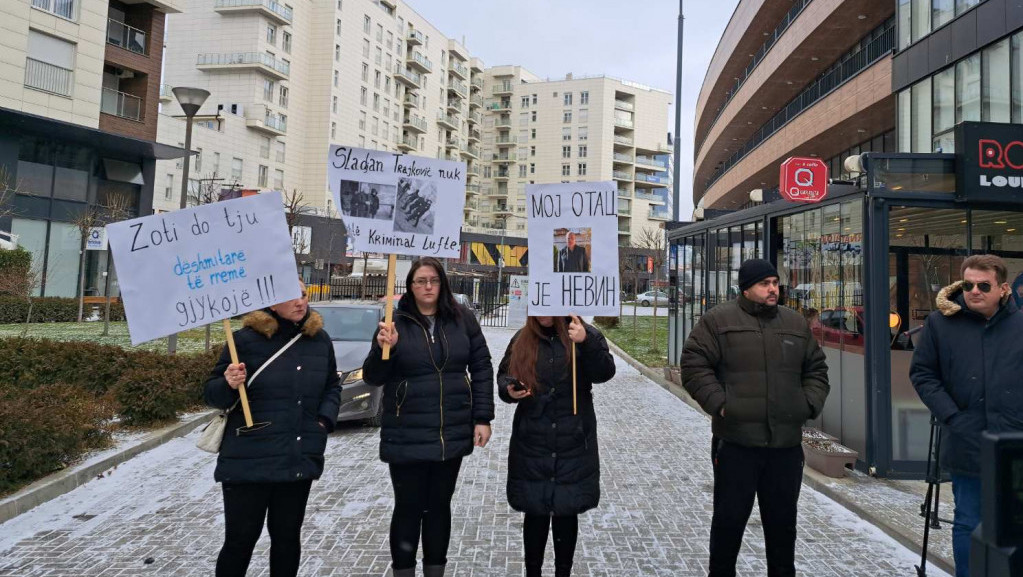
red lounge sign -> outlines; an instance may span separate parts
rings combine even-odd
[[[807,158],[793,157],[788,159],[781,165],[779,190],[783,197],[791,202],[810,203],[819,202],[827,196],[828,168],[824,162],[817,158]]]
[[[970,198],[986,198],[1003,201],[1012,197],[1018,199],[1023,188],[1023,125],[998,123],[964,122],[956,128],[956,196],[961,199]]]

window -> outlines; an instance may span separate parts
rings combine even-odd
[[[586,158],[587,156],[587,146],[585,145],[579,145],[578,148],[578,157],[581,158]]]
[[[371,26],[371,20],[370,16],[366,15],[364,15],[364,22],[363,29],[365,34],[370,34]]]
[[[389,116],[390,110],[390,102],[389,100],[385,98],[383,102],[383,116],[385,119]]]
[[[195,164],[194,168],[197,174],[202,171],[202,148],[196,147],[197,153],[195,159]]]
[[[536,138],[536,129],[534,128],[535,129],[531,129],[530,138],[531,140],[535,140]]]
[[[285,52],[290,54],[292,45],[292,37],[291,33],[287,32],[283,32],[282,37],[282,48]]]
[[[524,108],[528,108],[529,106],[529,96],[524,96],[522,97],[521,98],[521,107]]]
[[[213,152],[213,164],[212,168],[213,168],[212,172],[215,176],[219,171],[220,157],[220,152]]]
[[[956,123],[967,121],[979,121],[981,117],[980,91],[980,54],[975,54],[956,63]]]
[[[373,110],[375,111],[379,111],[380,103],[380,98],[379,94],[374,93],[373,98]]]
[[[360,130],[366,130],[366,123],[367,115],[365,111],[360,111],[359,115],[359,119],[358,126]]]
[[[382,42],[383,40],[383,27],[382,25],[378,23],[377,25],[376,34],[376,41],[378,42]]]
[[[283,141],[277,141],[277,145],[276,160],[278,162],[285,162],[286,154],[285,155],[286,147],[286,143]]]
[[[284,190],[284,171],[280,169],[276,169],[274,177],[274,190]]]
[[[337,10],[340,11],[342,10],[343,2],[343,0],[337,0]]]
[[[562,168],[561,173],[562,176],[570,176],[571,173],[570,168],[570,164],[565,163],[567,164],[562,164]]]
[[[335,138],[336,134],[336,122],[331,121],[330,131],[330,135],[331,139]]]
[[[537,120],[537,110],[536,112],[535,110],[531,112],[531,120],[532,122],[536,122]]]
[[[75,55],[75,45],[55,37],[40,33],[30,28],[24,82],[25,86],[64,96],[72,96],[73,71]]]
[[[368,75],[369,67],[368,63],[363,62],[365,63],[362,63],[362,67],[361,80],[364,82],[368,82]]]
[[[578,121],[582,123],[588,122],[588,109],[580,109],[579,112]]]
[[[524,112],[520,114],[519,126],[528,126],[530,117],[528,113]]]
[[[579,176],[585,176],[587,173],[587,164],[585,163],[579,163],[577,167],[578,175]]]
[[[530,175],[531,174],[535,174],[535,163],[530,163],[529,168]]]
[[[529,156],[531,157],[535,157],[536,155],[536,146],[530,146]]]
[[[578,134],[577,138],[581,141],[584,141],[588,139],[588,127],[584,126],[578,127]]]
[[[171,200],[173,196],[174,184],[174,174],[167,174],[166,183],[164,194],[165,200]]]
[[[563,116],[563,122],[566,123],[571,123],[572,121],[572,112],[570,111],[564,111]]]
[[[286,86],[281,86],[279,89],[279,105],[284,108],[287,108],[288,104],[289,90]]]
[[[365,137],[361,135],[359,136],[358,137],[358,145],[361,149],[365,147]]]
[[[374,86],[376,89],[380,89],[381,85],[381,80],[382,76],[380,71],[379,70],[375,70],[374,82]]]
[[[565,141],[571,140],[571,128],[569,127],[564,127],[562,130],[562,140]]]
[[[231,177],[236,181],[240,181],[242,177],[243,165],[243,160],[239,158],[235,157],[232,158],[231,171]]]
[[[371,124],[371,134],[376,137],[379,133],[379,117],[373,116]]]
[[[32,7],[45,11],[69,20],[76,20],[76,6],[77,2],[74,0],[32,0]]]
[[[276,46],[276,41],[277,27],[273,25],[268,24],[266,32],[266,41],[270,44]]]
[[[374,59],[374,63],[379,66],[382,62],[382,51],[380,47],[376,47],[375,52]]]
[[[342,34],[342,21],[340,18],[336,19],[336,35],[341,36]]]
[[[579,97],[579,104],[584,105],[588,104],[589,100],[589,95],[588,91],[581,91]]]
[[[362,50],[362,57],[368,59],[370,54],[370,44],[368,39],[363,39]]]
[[[262,187],[266,187],[268,180],[268,166],[262,165],[258,165],[258,179],[257,186]]]
[[[535,105],[537,104],[537,94],[532,94],[531,96],[532,104]]]
[[[1010,122],[1010,84],[1009,39],[1004,39],[984,50],[982,54],[982,84],[981,93],[983,97],[981,111],[981,120],[988,122],[998,122],[1005,123]]]
[[[911,97],[913,110],[912,117],[912,152],[931,152],[932,141],[931,136],[931,79],[928,78],[912,86],[911,91]]]
[[[1011,121],[1014,123],[1023,123],[1023,45],[1023,33],[1018,33],[1011,38],[1011,68],[1010,72],[1012,80],[1011,93],[1012,110],[1011,111]]]
[[[562,158],[571,158],[571,145],[567,145],[562,147]]]
[[[564,100],[564,106],[568,106],[572,105],[572,100],[573,100],[571,92],[565,92],[563,96]]]
[[[337,70],[333,70],[333,86],[338,88],[339,84],[339,74]]]
[[[367,104],[368,92],[367,88],[362,86],[360,94],[360,104],[364,106]]]
[[[269,102],[273,102],[275,90],[275,83],[271,80],[267,79],[263,79],[263,100]]]
[[[331,107],[332,113],[337,113],[338,103],[338,98],[335,94],[335,96],[332,96],[332,103]]]
[[[339,62],[340,60],[341,52],[341,48],[339,44],[335,44],[335,48],[334,55],[335,62]]]
[[[527,176],[527,166],[525,165],[520,165],[518,166],[519,170],[519,178],[526,178]]]
[[[394,41],[394,36],[392,32],[388,30],[387,35],[387,40],[386,44],[389,48],[393,45]]]

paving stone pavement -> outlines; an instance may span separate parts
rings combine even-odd
[[[616,379],[595,388],[602,459],[602,497],[600,507],[582,516],[574,575],[585,576],[706,576],[712,487],[709,421],[619,359]],[[212,575],[223,532],[221,492],[211,479],[215,457],[194,449],[194,433],[135,458],[80,488],[0,525],[0,577],[67,577],[165,575],[189,577]],[[387,536],[392,500],[387,468],[378,459],[378,431],[349,425],[330,437],[325,475],[313,485],[304,528],[302,575],[368,577],[384,576],[389,563]],[[491,444],[465,460],[453,504],[453,528],[448,575],[467,577],[522,575],[521,515],[509,509],[505,499],[506,460],[512,408],[499,402]],[[914,554],[843,508],[804,486],[800,502],[797,566],[800,574],[819,576],[881,575],[913,575]],[[739,575],[765,575],[763,535],[755,507],[739,560]],[[265,534],[256,549],[249,575],[266,576],[269,541]],[[503,329],[485,329],[496,364],[513,332]],[[548,549],[547,571],[553,567],[553,552]],[[928,574],[943,575],[933,567]]]

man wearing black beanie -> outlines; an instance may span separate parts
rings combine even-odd
[[[803,423],[820,415],[830,388],[825,356],[802,315],[779,304],[779,276],[775,267],[767,260],[753,259],[742,263],[738,274],[741,293],[736,300],[719,304],[703,315],[686,340],[680,360],[683,386],[712,418],[712,457],[714,468],[714,508],[710,539],[710,577],[734,577],[736,561],[755,496],[759,503],[765,539],[768,576],[795,576],[794,558],[798,499],[804,462],[801,444]]]

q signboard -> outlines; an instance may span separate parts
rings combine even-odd
[[[817,158],[809,158],[791,157],[781,164],[779,190],[782,196],[791,202],[808,203],[820,202],[827,196],[828,168],[824,162]]]

